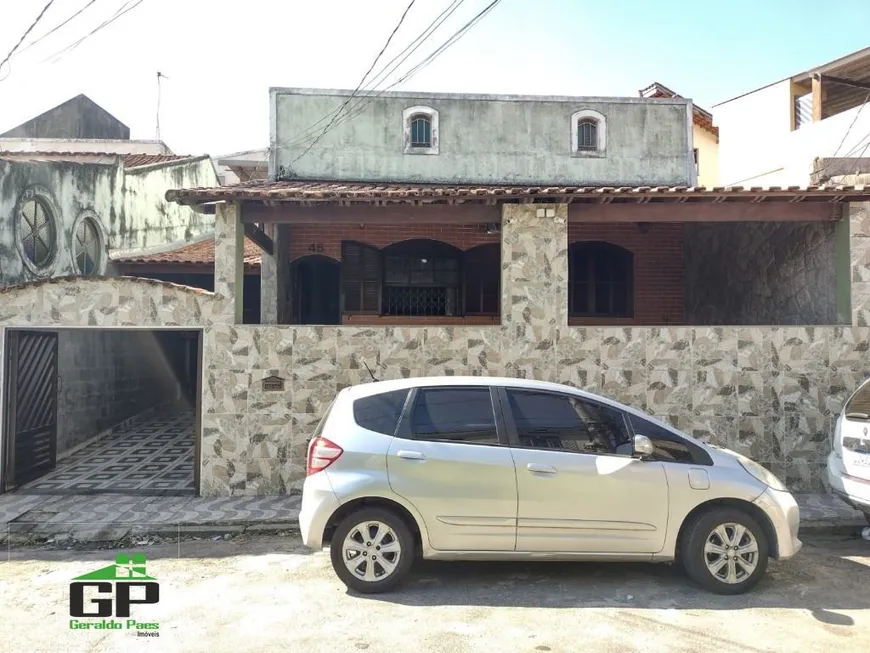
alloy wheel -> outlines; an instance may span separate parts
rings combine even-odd
[[[349,531],[342,544],[342,558],[348,571],[358,579],[369,582],[381,581],[390,576],[397,567],[402,553],[401,544],[394,530],[382,522],[376,521],[366,521],[355,526]]]
[[[743,525],[731,522],[720,524],[707,537],[704,548],[704,556],[707,569],[712,576],[721,582],[729,584],[737,584],[743,582],[752,575],[758,565],[759,557],[759,548],[758,543],[753,533]]]

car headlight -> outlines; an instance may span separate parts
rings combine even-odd
[[[775,490],[782,491],[788,491],[784,483],[766,468],[752,460],[741,455],[738,460],[744,469],[755,478],[769,487]]]

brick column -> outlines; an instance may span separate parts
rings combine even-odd
[[[851,283],[850,292],[852,324],[856,326],[870,326],[870,202],[849,203],[847,213],[843,219],[843,229],[848,225],[849,233],[849,257],[851,272],[850,279]]]
[[[243,315],[244,233],[240,218],[239,205],[232,203],[217,204],[215,223],[215,240],[214,291],[224,306],[223,311],[236,324],[243,323]]]
[[[530,326],[534,327],[567,326],[567,295],[568,273],[567,242],[567,204],[504,204],[502,212],[502,302],[501,319],[503,325],[509,327]]]

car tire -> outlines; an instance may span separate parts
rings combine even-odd
[[[387,592],[395,588],[407,576],[415,557],[415,541],[405,521],[389,509],[373,507],[359,510],[345,517],[336,527],[330,545],[330,555],[334,571],[348,588],[360,593],[371,594]]]
[[[707,590],[716,594],[735,595],[749,591],[759,582],[765,573],[769,558],[769,544],[764,530],[754,518],[739,509],[729,508],[715,508],[699,515],[687,527],[681,545],[681,554],[683,565],[690,578]]]

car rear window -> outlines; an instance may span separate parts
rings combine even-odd
[[[353,404],[354,420],[360,426],[369,430],[388,435],[394,435],[408,394],[408,390],[398,390],[356,399]]]
[[[870,383],[864,383],[854,394],[849,400],[845,408],[845,414],[854,416],[865,415],[870,416]]]

